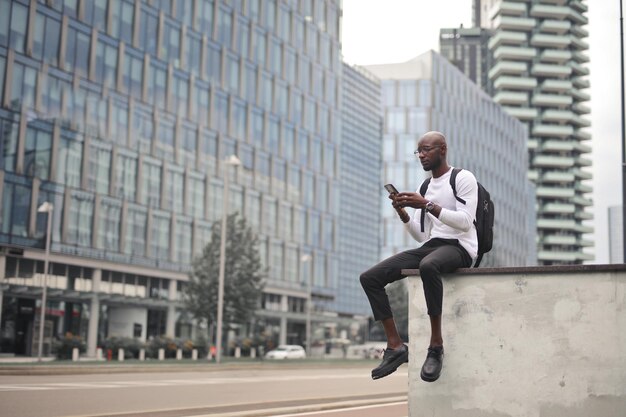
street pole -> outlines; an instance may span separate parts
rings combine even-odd
[[[49,263],[51,232],[51,217],[53,209],[53,204],[45,202],[36,210],[41,213],[47,213],[47,227],[45,248],[44,269],[44,278],[40,314],[38,347],[38,362],[42,361],[43,342],[46,306],[47,302],[47,286]]]
[[[622,262],[626,262],[626,125],[624,119],[624,111],[626,111],[624,107],[624,17],[622,14],[622,0],[619,0],[619,35],[621,67],[620,75],[622,82],[622,106],[621,110],[622,116],[622,249],[623,257]]]
[[[218,295],[216,341],[216,364],[221,362],[223,315],[225,267],[227,228],[227,218],[229,207],[229,167],[240,165],[240,161],[235,155],[231,155],[229,159],[223,161],[224,166],[224,170],[223,174],[224,178],[223,201],[221,228],[221,232],[218,286]]]
[[[302,255],[301,261],[305,270],[307,293],[306,320],[306,350],[307,356],[311,356],[311,321],[312,299],[312,288],[310,275],[309,270],[307,263],[311,260],[311,256],[307,254],[308,255]]]

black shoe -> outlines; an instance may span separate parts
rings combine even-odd
[[[393,349],[388,348],[384,350],[383,359],[381,363],[377,368],[373,369],[371,375],[374,380],[382,378],[391,374],[401,365],[408,362],[408,346],[403,344],[401,348]]]
[[[427,382],[432,382],[436,381],[439,377],[442,369],[444,352],[443,346],[438,347],[429,347],[427,357],[422,367],[421,372],[421,379]]]

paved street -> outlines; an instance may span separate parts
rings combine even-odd
[[[0,376],[0,417],[55,417],[116,415],[126,417],[256,416],[301,415],[330,417],[373,416],[406,417],[407,371],[405,367],[383,380],[373,382],[369,376],[373,363],[344,367],[333,363],[296,367],[283,367],[223,369],[218,368],[205,372],[176,372],[30,376],[26,375]],[[384,411],[371,405],[382,402],[390,403]],[[342,408],[341,413],[331,413],[328,408]]]

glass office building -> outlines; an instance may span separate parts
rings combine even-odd
[[[449,146],[448,161],[451,165],[471,170],[479,181],[489,190],[496,209],[493,250],[484,257],[481,266],[518,266],[535,264],[533,219],[535,214],[532,187],[527,178],[526,127],[514,117],[510,116],[483,91],[445,58],[432,50],[404,63],[366,66],[366,68],[381,79],[384,118],[383,139],[384,181],[392,183],[400,190],[417,190],[426,175],[414,154],[419,139],[425,132],[433,130],[444,132]],[[402,226],[386,195],[381,195],[383,211],[383,258],[418,245]]]
[[[341,121],[340,3],[335,0],[154,0],[140,1],[118,0],[0,0],[0,246],[1,352],[34,354],[42,293],[46,215],[36,210],[45,201],[53,204],[48,306],[46,310],[44,347],[47,351],[52,337],[69,332],[84,337],[92,356],[99,342],[110,335],[145,338],[162,335],[195,337],[195,325],[182,308],[181,297],[192,259],[208,241],[214,220],[221,219],[224,167],[221,161],[236,153],[243,165],[230,170],[230,208],[243,214],[260,236],[260,253],[269,274],[255,331],[266,330],[275,343],[303,343],[307,292],[303,280],[312,278],[315,308],[313,325],[330,320],[325,313],[333,304],[339,285],[339,254],[338,245]]]

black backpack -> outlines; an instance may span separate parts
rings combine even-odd
[[[482,259],[483,255],[491,250],[493,245],[493,230],[495,214],[495,209],[494,204],[490,197],[490,193],[478,182],[478,200],[476,212],[476,218],[474,222],[477,231],[478,243],[478,255],[474,267],[478,267]],[[455,198],[463,204],[466,204],[465,200],[457,196],[456,185],[456,179],[457,175],[461,170],[461,168],[453,168],[450,178],[450,184]],[[425,196],[431,178],[427,178],[422,184],[420,188],[420,195]],[[421,210],[421,231],[424,232],[425,209]]]

